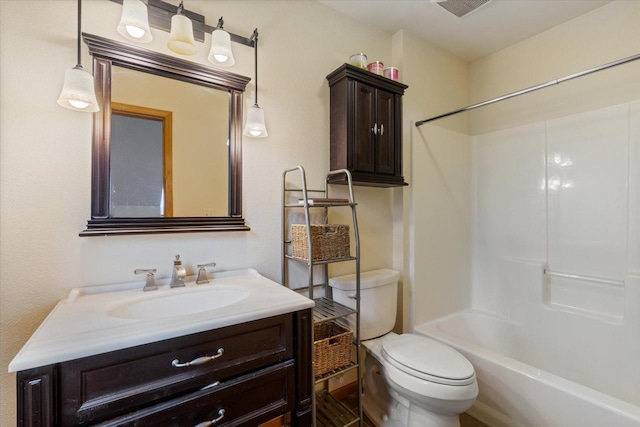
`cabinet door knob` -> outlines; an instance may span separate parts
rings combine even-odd
[[[377,135],[378,130],[378,126],[377,123],[375,123],[371,130],[372,130],[373,134],[376,135]]]
[[[223,355],[225,350],[223,348],[219,348],[216,354],[212,356],[205,356],[199,357],[189,362],[180,363],[178,359],[174,359],[172,362],[172,366],[179,368],[192,366],[201,365],[209,362]]]
[[[380,126],[380,135],[384,135],[384,126],[382,123]]]
[[[205,421],[198,424],[194,427],[209,427],[215,424],[223,419],[225,414],[225,410],[221,408],[218,412],[218,417],[214,419],[209,421]]]

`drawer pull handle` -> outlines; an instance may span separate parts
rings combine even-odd
[[[224,348],[219,348],[216,354],[212,356],[205,356],[197,358],[189,362],[180,363],[178,359],[174,359],[172,362],[172,366],[179,368],[193,366],[201,365],[209,362],[223,355],[224,353]]]
[[[225,415],[225,410],[221,408],[218,412],[218,417],[214,419],[209,421],[205,421],[198,424],[194,427],[207,427],[211,426],[215,424],[223,419]]]
[[[206,390],[217,386],[221,383],[218,381],[216,381],[200,389],[200,391]]]

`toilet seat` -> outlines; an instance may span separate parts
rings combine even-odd
[[[429,338],[412,334],[404,334],[391,341],[382,342],[382,355],[386,362],[409,375],[438,384],[454,386],[462,386],[472,384],[476,381],[474,367],[465,357],[455,350],[439,342]]]

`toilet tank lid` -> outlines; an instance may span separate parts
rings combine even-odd
[[[387,269],[382,269],[364,272],[361,272],[360,277],[360,288],[363,289],[373,288],[397,283],[400,275],[398,271]],[[329,285],[334,288],[347,291],[351,291],[356,289],[356,274],[350,274],[329,279]]]

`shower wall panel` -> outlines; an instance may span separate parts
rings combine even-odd
[[[508,317],[524,307],[514,307],[513,301],[589,316],[616,323],[624,320],[629,281],[627,275],[639,275],[640,262],[640,100],[555,119],[489,133],[474,137],[473,157],[474,172],[473,307]],[[529,284],[543,289],[543,300],[531,301],[520,298],[504,298],[521,285],[516,285],[501,272],[504,258],[540,263],[541,269],[577,277],[542,276],[543,282]]]

